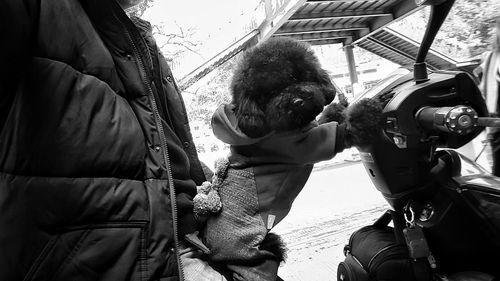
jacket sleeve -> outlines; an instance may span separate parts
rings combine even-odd
[[[329,122],[306,129],[298,133],[290,134],[276,135],[271,139],[262,143],[263,152],[259,159],[253,159],[256,163],[273,161],[297,164],[312,164],[333,158],[337,154],[336,141],[338,123],[334,122]]]
[[[26,65],[29,61],[36,30],[35,25],[37,21],[39,12],[39,1],[35,0],[3,0],[0,10],[0,33],[2,37],[2,42],[0,45],[0,132],[3,126],[13,99],[14,93],[21,71],[27,69]]]
[[[312,164],[333,158],[337,154],[336,144],[338,127],[338,123],[334,122],[330,122],[317,126],[306,132],[303,136],[292,143],[293,147],[290,151],[297,162],[301,163]]]

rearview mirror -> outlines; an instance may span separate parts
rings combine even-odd
[[[419,83],[424,82],[428,80],[427,71],[427,67],[425,61],[427,54],[434,39],[452,7],[455,1],[456,0],[416,0],[417,6],[420,1],[420,5],[431,5],[430,18],[415,61],[414,68],[414,82]]]

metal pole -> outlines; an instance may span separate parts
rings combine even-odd
[[[356,93],[356,87],[358,83],[358,77],[356,69],[356,65],[354,56],[353,51],[353,46],[351,45],[345,45],[344,47],[344,51],[346,56],[351,84],[353,91],[353,97]]]

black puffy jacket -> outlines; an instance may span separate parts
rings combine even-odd
[[[205,180],[201,164],[198,160],[190,132],[183,102],[165,60],[160,55],[145,22],[130,20],[114,0],[3,0],[0,9],[0,158],[0,281],[33,280],[183,280],[176,252],[179,234],[193,231],[196,226],[190,212],[195,186]]]

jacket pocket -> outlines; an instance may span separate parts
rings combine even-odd
[[[144,234],[146,222],[124,222],[72,227],[59,232],[51,237],[25,276],[24,281],[48,280],[55,281],[80,280],[111,281],[120,280],[144,280],[147,273],[144,269],[146,268],[146,250]]]

